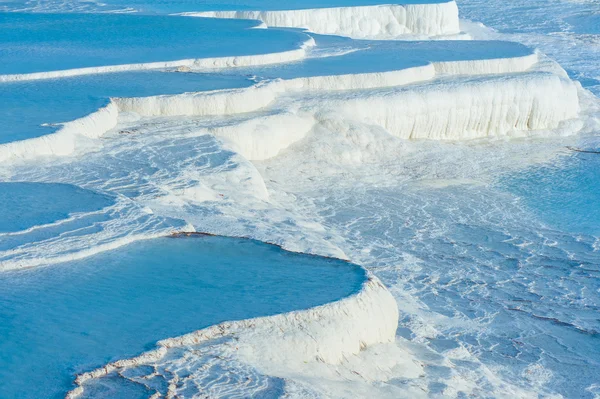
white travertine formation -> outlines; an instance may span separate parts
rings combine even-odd
[[[391,38],[409,34],[430,36],[451,35],[460,33],[459,25],[458,8],[455,1],[442,1],[438,3],[418,4],[398,4],[352,7],[345,7],[272,11],[217,11],[185,13],[181,15],[216,18],[231,18],[260,20],[268,26],[304,28],[316,33],[347,36],[355,38],[376,38],[380,39]]]
[[[313,105],[315,111],[329,109],[350,119],[381,126],[393,135],[407,139],[459,140],[491,136],[502,136],[512,132],[555,128],[564,120],[575,118],[580,111],[577,87],[574,82],[551,74],[533,73],[523,75],[452,80],[375,92],[352,96],[339,95],[324,106],[320,101]]]
[[[117,361],[90,372],[79,375],[76,380],[77,387],[66,396],[71,399],[83,394],[86,381],[103,377],[113,372],[131,367],[158,362],[168,354],[169,349],[199,344],[215,338],[233,335],[237,336],[240,355],[242,360],[256,364],[265,364],[269,367],[285,367],[315,360],[332,364],[340,363],[345,357],[352,355],[373,344],[394,342],[399,315],[395,299],[377,278],[369,277],[358,293],[338,301],[310,309],[287,313],[274,316],[223,323],[179,337],[168,339],[158,342],[158,348],[131,359]]]
[[[133,98],[114,98],[108,106],[83,118],[67,123],[55,134],[0,145],[0,161],[43,155],[64,155],[73,152],[79,135],[96,139],[116,125],[119,112],[131,112],[144,116],[225,116],[277,109],[268,116],[260,114],[239,123],[215,126],[207,131],[227,141],[234,150],[250,160],[262,160],[276,155],[283,149],[303,138],[326,112],[340,113],[351,119],[378,125],[397,136],[408,139],[436,139],[453,140],[505,135],[517,130],[534,130],[556,128],[562,121],[576,117],[579,111],[578,85],[553,69],[557,65],[542,63],[536,67],[537,53],[520,57],[462,61],[447,61],[385,72],[307,77],[262,82],[247,88]]]
[[[248,160],[259,160],[266,159],[276,156],[283,149],[305,137],[315,124],[314,118],[309,114],[299,114],[291,112],[281,112],[248,119],[242,122],[208,128],[208,132],[219,138],[226,143],[228,148],[240,154]]]
[[[320,76],[302,76],[263,82],[247,88],[135,98],[113,98],[108,105],[85,117],[66,123],[53,134],[0,145],[0,162],[44,155],[65,155],[75,151],[80,140],[95,139],[117,126],[119,113],[126,112],[148,117],[177,116],[236,116],[201,128],[225,142],[230,149],[250,160],[263,160],[273,157],[310,134],[317,134],[335,118],[372,126],[404,139],[457,140],[509,135],[514,132],[557,128],[564,121],[576,118],[580,110],[579,87],[565,75],[542,68],[537,52],[518,56],[488,59],[435,61],[417,66],[400,66],[379,72],[343,73]],[[86,382],[139,365],[156,364],[168,356],[170,349],[197,345],[215,338],[236,336],[239,359],[272,375],[283,369],[291,370],[307,362],[338,364],[371,345],[394,342],[399,318],[396,300],[375,277],[369,277],[358,293],[338,301],[313,308],[274,316],[223,323],[179,337],[159,341],[156,349],[130,359],[117,361],[77,377],[77,387],[66,396],[73,399],[84,393]],[[267,26],[304,28],[317,33],[363,38],[392,39],[405,35],[434,37],[459,34],[458,10],[454,0],[439,3],[350,7],[278,11],[219,11],[184,14],[198,17],[255,19]],[[296,49],[272,54],[211,58],[97,67],[14,75],[0,75],[0,82],[43,79],[90,74],[164,68],[179,68],[184,71],[256,66],[303,60],[315,42],[310,39]],[[213,198],[203,185],[184,187],[179,195],[188,199]],[[121,240],[93,247],[93,251],[106,250],[131,241],[150,237],[142,235],[127,236]],[[5,267],[0,260],[0,270],[39,265],[24,258]],[[257,197],[267,202],[269,192],[261,179]],[[76,257],[89,256],[92,251],[81,250]],[[333,145],[325,150],[334,153],[339,147]],[[69,254],[60,260],[75,259]],[[183,228],[193,232],[192,225]]]
[[[78,119],[65,123],[55,132],[51,134],[29,139],[0,144],[0,162],[4,162],[10,159],[28,159],[36,156],[45,155],[67,155],[74,151],[78,137],[98,138],[116,125],[119,111],[117,106],[112,102],[95,112]]]
[[[539,59],[539,55],[534,52],[532,54],[516,57],[497,58],[495,59],[477,60],[442,62],[432,62],[437,75],[474,75],[497,74],[524,72],[535,66]]]
[[[231,115],[255,111],[265,107],[275,100],[278,95],[286,89],[279,81],[265,83],[260,83],[249,88],[220,90],[204,92],[132,98],[117,98],[113,99],[121,112],[134,112],[143,116],[188,116]]]

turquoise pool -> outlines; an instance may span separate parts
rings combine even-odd
[[[0,274],[0,370],[0,390],[2,398],[61,398],[71,389],[76,374],[94,369],[114,360],[130,357],[152,348],[158,340],[179,335],[225,321],[269,315],[316,306],[342,298],[358,291],[365,278],[364,269],[342,261],[287,252],[275,246],[244,239],[201,236],[193,237],[165,238],[143,241],[79,261],[47,267]]]

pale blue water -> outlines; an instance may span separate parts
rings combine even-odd
[[[505,332],[510,336],[523,336],[524,352],[539,352],[540,362],[554,372],[554,377],[548,385],[566,397],[592,397],[592,391],[588,390],[600,382],[600,255],[598,246],[600,234],[600,154],[572,152],[548,164],[530,168],[502,179],[499,186],[517,196],[522,206],[533,214],[545,227],[539,227],[537,240],[531,236],[531,246],[524,252],[530,255],[519,262],[519,275],[526,276],[527,298],[518,290],[511,291],[508,299],[513,303],[506,308],[513,313],[510,318],[514,327]],[[539,334],[523,333],[521,325],[534,325]],[[589,147],[582,143],[582,150],[598,151],[596,146]],[[506,324],[498,328],[504,330]]]
[[[15,232],[26,230],[34,226],[51,223],[68,218],[70,214],[80,212],[91,212],[112,205],[115,201],[110,197],[74,186],[63,184],[49,184],[25,182],[21,183],[0,183],[0,226],[0,233]],[[6,239],[2,239],[0,243],[0,248],[5,243]]]
[[[536,213],[540,219],[551,226],[570,233],[600,237],[600,154],[573,152],[550,164],[531,168],[508,178],[503,182],[507,189],[519,196],[526,205]],[[598,148],[584,146],[582,150],[598,151]]]
[[[341,190],[334,190],[321,199],[322,215],[331,227],[348,230],[350,244],[360,248],[369,242],[369,254],[359,260],[385,282],[398,297],[401,316],[398,333],[407,339],[425,343],[432,353],[424,358],[431,395],[444,395],[444,390],[452,386],[449,380],[454,373],[476,373],[483,364],[506,381],[544,393],[558,393],[567,398],[594,398],[589,388],[600,381],[600,254],[596,248],[596,238],[590,235],[568,233],[569,230],[598,229],[598,224],[579,224],[572,219],[584,220],[590,212],[597,214],[599,202],[592,202],[600,183],[598,175],[591,181],[584,178],[575,190],[563,191],[565,180],[559,180],[555,187],[548,187],[551,178],[540,180],[538,170],[517,175],[510,186],[482,187],[463,185],[437,189],[425,188],[409,183],[390,188],[360,189],[360,196],[350,197]],[[465,347],[475,358],[453,359],[450,365],[435,359],[445,357],[445,352]],[[489,380],[481,378],[478,383],[487,398],[496,398],[497,390]],[[572,199],[579,193],[578,200],[567,206],[553,208],[563,201],[564,191]],[[420,312],[416,312],[406,297],[418,299]],[[590,195],[588,207],[580,206],[587,201],[586,195]],[[434,330],[423,329],[423,325],[434,326]],[[547,209],[552,209],[553,215],[547,218]],[[520,201],[511,193],[504,190],[514,190]]]
[[[308,308],[342,298],[358,291],[366,276],[361,268],[341,261],[290,253],[273,246],[249,240],[206,236],[183,238],[165,238],[139,242],[82,260],[45,268],[0,274],[0,393],[2,399],[47,398],[61,398],[71,388],[76,374],[94,369],[114,360],[130,357],[152,348],[158,340],[186,333],[224,321],[243,319]]]
[[[570,30],[576,33],[583,34],[600,34],[600,13],[597,9],[595,13],[583,13],[569,17],[565,19],[570,25]]]
[[[481,22],[497,31],[503,39],[517,41],[538,48],[561,64],[573,78],[580,80],[582,84],[596,94],[600,95],[600,75],[597,70],[600,57],[600,1],[560,0],[517,0],[513,1],[497,0],[457,0],[461,17]]]

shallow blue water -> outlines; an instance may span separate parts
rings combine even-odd
[[[314,57],[297,62],[256,69],[255,73],[261,76],[276,77],[286,79],[301,77],[322,76],[385,72],[427,65],[432,62],[481,60],[508,57],[518,57],[532,54],[532,49],[518,43],[497,41],[396,41],[356,40],[340,37],[311,34],[315,39],[318,50],[326,53],[328,49],[334,50],[345,49],[349,53],[341,55],[325,57]]]
[[[502,181],[502,186],[516,195],[548,225],[573,234],[582,234],[600,237],[600,154],[573,152],[557,161],[546,165],[530,168],[515,175],[508,177]],[[583,148],[583,150],[598,151],[594,148]]]
[[[42,398],[60,398],[71,388],[75,374],[93,369],[114,360],[133,356],[153,347],[157,340],[184,334],[219,322],[268,315],[315,306],[347,296],[357,291],[365,279],[363,269],[341,261],[290,253],[273,246],[248,240],[216,237],[190,237],[186,238],[165,238],[139,242],[83,260],[40,269],[3,273],[0,278],[0,395],[3,399]]]
[[[474,356],[439,364],[433,356],[424,358],[431,395],[445,396],[444,390],[452,386],[451,377],[455,372],[462,376],[477,372],[483,364],[505,380],[528,389],[562,394],[566,398],[594,398],[587,388],[599,382],[600,362],[600,254],[594,247],[596,240],[592,236],[563,232],[548,221],[541,223],[536,215],[545,213],[535,207],[542,185],[533,173],[528,182],[532,193],[520,202],[512,195],[494,188],[463,185],[438,189],[424,188],[410,183],[387,189],[373,188],[362,191],[355,197],[335,190],[323,199],[322,214],[333,228],[346,229],[351,243],[361,250],[369,242],[369,255],[360,260],[388,285],[397,297],[401,315],[398,333],[407,339],[422,342],[444,359],[448,351],[463,347]],[[485,398],[497,397],[497,388],[483,376],[477,383]],[[541,206],[560,201],[561,191],[548,194]],[[592,208],[574,207],[565,212],[585,216]],[[419,311],[415,312],[414,304],[406,298],[418,299]],[[523,209],[523,202],[531,203],[532,208]]]
[[[88,212],[98,210],[113,204],[114,200],[110,197],[74,186],[63,184],[24,183],[0,183],[0,226],[0,233],[13,232],[25,230],[35,226],[51,223],[67,218],[70,214],[80,212]],[[0,247],[4,240],[0,240]]]
[[[257,21],[239,20],[218,21],[214,19],[165,16],[154,16],[107,14],[56,14],[0,13],[0,74],[17,74],[100,66],[228,56],[264,54],[295,49],[306,40],[307,36],[299,32],[280,30],[250,29],[257,25]]]
[[[558,62],[575,80],[580,80],[583,86],[600,96],[600,77],[598,73],[598,65],[600,61],[600,1],[546,0],[457,0],[461,17],[483,23],[487,26],[495,29],[503,39],[517,41],[537,48]]]
[[[600,13],[596,12],[597,13],[584,13],[566,18],[566,20],[571,26],[571,30],[576,33],[585,34],[600,34]]]

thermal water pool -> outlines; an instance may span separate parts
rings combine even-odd
[[[365,270],[342,261],[286,252],[278,247],[244,239],[204,236],[194,237],[163,238],[143,241],[81,260],[48,267],[0,273],[0,397],[5,398],[61,398],[72,388],[76,374],[94,369],[114,360],[130,357],[152,348],[158,340],[183,334],[224,321],[257,317],[312,307],[336,300],[358,291],[365,280]]]

